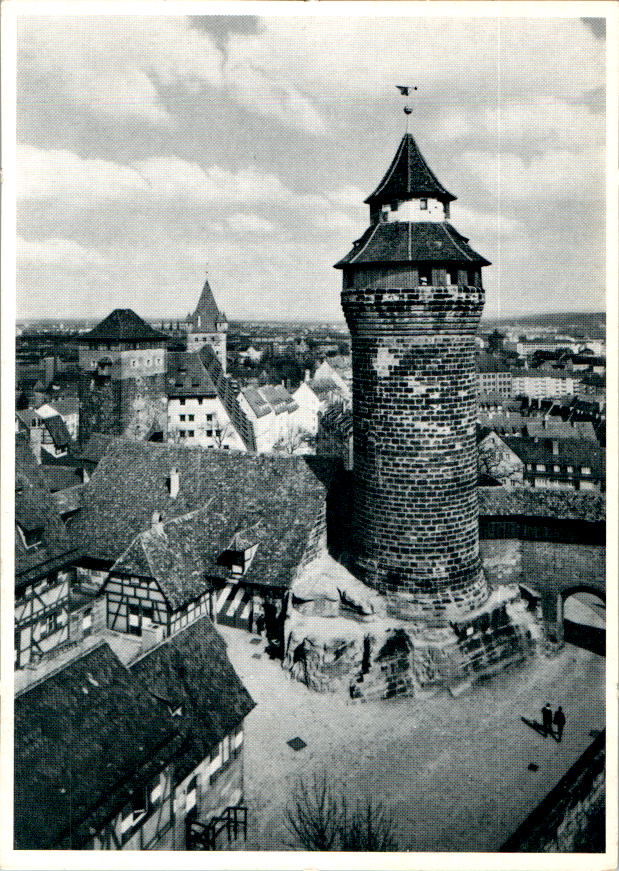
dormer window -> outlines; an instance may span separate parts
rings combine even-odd
[[[37,527],[27,528],[18,523],[17,525],[17,529],[25,548],[30,549],[37,547],[42,542],[43,532],[43,526]]]
[[[217,563],[227,568],[230,573],[235,576],[242,576],[247,570],[254,556],[259,543],[250,544],[247,540],[243,541],[241,535],[238,534],[234,536],[229,548],[221,553]]]
[[[428,203],[427,198],[421,198],[420,201],[420,210],[427,210],[428,208]]]

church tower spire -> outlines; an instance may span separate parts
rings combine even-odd
[[[210,284],[207,277],[195,310],[187,319],[187,351],[197,351],[205,345],[208,345],[215,351],[225,374],[227,362],[227,333],[228,325],[225,315],[220,312],[214,298]]]
[[[482,266],[490,265],[447,220],[449,204],[455,199],[429,168],[412,135],[406,133],[385,176],[366,202],[370,207],[370,226],[336,267],[343,271],[342,304],[352,339],[354,445],[353,570],[360,579],[387,595],[395,614],[441,621],[461,617],[483,606],[489,593],[479,557],[477,494],[475,335],[483,307]]]

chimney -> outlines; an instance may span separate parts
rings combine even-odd
[[[180,484],[180,479],[177,467],[171,467],[170,474],[168,480],[168,488],[170,497],[173,499],[177,498],[179,492]]]
[[[151,526],[152,530],[159,533],[163,531],[162,514],[161,510],[154,510],[152,515],[151,522]]]
[[[162,624],[158,624],[145,618],[142,623],[141,642],[141,652],[145,652],[159,644],[165,639],[165,628]]]

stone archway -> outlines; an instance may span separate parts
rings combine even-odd
[[[561,645],[566,641],[591,650],[601,655],[605,653],[605,630],[599,627],[591,626],[585,626],[575,621],[565,617],[565,604],[568,599],[580,593],[584,593],[594,597],[605,604],[605,590],[602,585],[583,583],[577,583],[544,590],[541,597],[541,607],[546,637],[553,644]]]

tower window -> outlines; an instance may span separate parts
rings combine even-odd
[[[448,283],[451,285],[458,285],[458,272],[457,268],[450,268],[448,271]]]
[[[419,284],[424,286],[431,284],[432,280],[432,271],[430,267],[420,267],[418,271],[419,273]]]
[[[474,270],[469,270],[467,274],[467,281],[469,286],[475,286],[476,284],[476,271]]]
[[[396,202],[392,202],[390,205],[390,209],[393,213],[394,212],[398,211],[399,204],[396,200]]]
[[[427,210],[428,206],[427,198],[421,198],[420,201],[420,209],[423,210]]]

